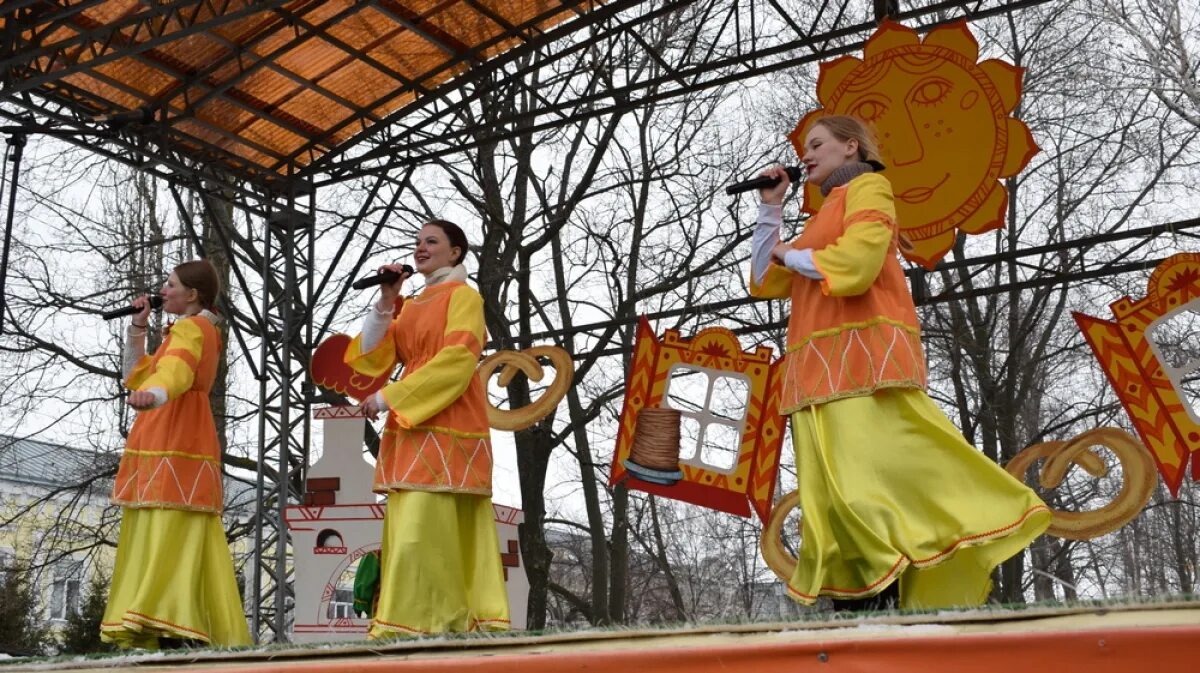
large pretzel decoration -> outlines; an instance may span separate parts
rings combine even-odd
[[[1096,510],[1081,512],[1053,511],[1053,520],[1047,532],[1058,537],[1075,540],[1088,540],[1119,529],[1138,515],[1151,497],[1157,480],[1155,463],[1147,450],[1136,438],[1117,428],[1103,427],[1085,432],[1069,440],[1045,442],[1027,447],[1011,460],[1004,468],[1020,480],[1035,460],[1046,458],[1039,472],[1039,484],[1046,489],[1053,489],[1060,485],[1072,465],[1077,465],[1098,479],[1109,471],[1101,458],[1091,447],[1105,446],[1115,454],[1121,466],[1123,479],[1120,491],[1110,503]]]
[[[520,351],[505,350],[496,352],[483,360],[477,368],[477,374],[485,386],[493,374],[500,368],[498,385],[507,386],[518,372],[524,373],[531,381],[538,382],[544,377],[544,369],[536,358],[543,357],[548,359],[555,369],[555,378],[539,399],[521,408],[506,410],[497,407],[487,400],[489,425],[495,429],[513,431],[526,429],[552,412],[567,392],[573,382],[574,370],[573,361],[569,354],[561,348],[552,346],[538,346]]]

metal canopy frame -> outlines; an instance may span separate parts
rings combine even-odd
[[[858,50],[884,15],[922,31],[960,19],[972,20],[1020,10],[1048,0],[655,0],[562,0],[571,17],[546,26],[544,14],[514,25],[494,10],[496,0],[440,0],[439,9],[459,4],[502,28],[492,41],[471,46],[410,9],[402,0],[355,0],[324,20],[311,17],[319,0],[155,0],[106,24],[82,26],[78,17],[107,0],[9,0],[0,9],[0,119],[93,131],[111,127],[117,136],[99,143],[68,136],[70,142],[164,180],[184,213],[183,192],[199,193],[231,265],[234,286],[260,303],[228,308],[232,333],[260,385],[259,502],[254,585],[260,605],[254,616],[254,635],[286,640],[290,594],[284,507],[298,502],[307,461],[310,407],[317,394],[307,376],[309,356],[328,331],[334,315],[314,316],[314,299],[336,290],[339,304],[357,271],[367,260],[417,165],[490,142],[629,109]],[[379,99],[396,105],[386,112],[352,101],[315,79],[301,80],[278,60],[316,37],[387,74],[400,84]],[[337,19],[368,8],[427,42],[447,57],[435,70],[416,77],[405,75],[333,34]],[[364,180],[368,195],[323,274],[313,265],[316,190],[346,180]],[[324,127],[240,93],[239,86],[258,73],[274,73],[322,96],[353,113],[337,124]],[[306,138],[301,146],[284,153],[197,116],[195,111],[213,100],[269,119],[275,126]],[[474,128],[469,115],[496,87],[513,87],[541,103],[535,113],[502,115],[494,129]],[[185,71],[163,54],[173,41],[199,35],[223,41],[230,54],[225,60]],[[103,70],[105,65],[127,57],[177,76],[176,84],[152,97]],[[685,9],[699,16],[679,38],[690,46],[671,53],[652,50],[647,36],[661,18]],[[23,43],[21,29],[43,24],[46,31],[69,24],[78,32],[69,43],[51,46]],[[618,44],[637,44],[651,52],[656,67],[629,73],[618,62]],[[63,79],[84,72],[137,104],[124,106]],[[240,19],[269,16],[262,30],[235,44],[218,32]],[[1125,271],[1116,261],[1044,282],[1061,282]],[[294,36],[264,55],[253,49],[270,38],[270,26],[286,26]],[[218,202],[230,203],[249,215],[241,226],[214,216]],[[367,239],[349,274],[336,272],[354,238]],[[143,109],[150,120],[108,125],[96,118]],[[551,83],[529,84],[529,75],[551,67],[565,74]],[[186,121],[222,140],[205,144],[180,129]],[[256,162],[222,145],[240,142],[272,161]],[[954,263],[983,267],[1004,261],[990,257]],[[1081,248],[1100,239],[1055,243],[1056,249]],[[916,297],[923,302],[959,299],[970,293],[944,294],[940,297]],[[706,307],[717,312],[749,303],[741,300]],[[178,93],[195,91],[183,106],[170,104]],[[232,63],[238,75],[215,80]],[[198,231],[189,222],[190,234],[200,250]],[[571,333],[590,332],[599,325],[584,325]],[[1198,226],[1191,222],[1175,225],[1176,231]],[[1041,254],[1032,248],[1014,256]]]
[[[889,14],[850,15],[848,8],[867,9],[865,2],[805,2],[813,11],[801,25],[777,0],[666,0],[638,12],[620,12],[619,2],[588,16],[595,33],[588,42],[575,42],[560,51],[548,51],[524,63],[517,52],[469,72],[462,83],[470,86],[459,100],[449,103],[443,98],[420,99],[393,114],[385,123],[366,131],[355,143],[372,146],[364,152],[352,153],[349,146],[319,159],[310,168],[318,187],[352,178],[382,173],[522,134],[550,129],[573,122],[638,108],[648,104],[857,51],[876,28],[879,16],[889,16],[921,32],[961,20],[976,20],[1041,4],[1048,0],[944,0],[903,4],[910,9],[901,11],[890,0],[875,0],[876,10],[896,10]],[[488,94],[487,77],[513,82],[519,88],[529,74],[574,58],[587,63],[590,71],[586,85],[567,77],[553,85],[529,93],[543,102],[534,112],[499,116],[496,128],[486,134],[467,126],[461,114]],[[696,61],[694,48],[666,54],[649,45],[655,41],[644,36],[663,17],[686,8],[707,18],[681,39],[704,54]],[[618,82],[617,73],[623,72],[614,43],[632,41],[650,53],[658,68],[623,73],[627,76]],[[782,27],[787,30],[761,35],[764,26]],[[715,33],[705,30],[709,24],[719,26]]]
[[[4,4],[0,51],[0,114],[16,121],[30,113],[47,122],[87,128],[98,118],[142,109],[153,121],[126,125],[118,137],[92,149],[170,181],[186,185],[200,171],[208,183],[260,200],[351,179],[379,175],[489,142],[624,110],[858,50],[873,30],[881,11],[921,31],[962,19],[974,20],[1041,4],[1048,0],[928,0],[899,4],[889,0],[794,0],[785,7],[782,0],[609,0],[560,0],[576,16],[545,29],[551,10],[514,26],[480,0],[442,0],[439,9],[462,3],[503,28],[496,36],[472,47],[429,21],[397,0],[359,0],[324,18],[309,18],[324,3],[312,0],[162,0],[105,25],[86,20],[85,10],[104,4],[103,0],[18,0]],[[399,84],[366,107],[330,90],[318,79],[302,80],[279,62],[316,39],[337,48],[346,60],[363,61]],[[420,37],[447,57],[420,76],[408,76],[334,34],[340,21],[362,15],[367,8]],[[241,89],[248,80],[265,71],[293,80],[297,91],[313,91],[353,113],[326,128],[281,109],[293,96],[268,104]],[[306,141],[286,154],[246,136],[245,125],[223,128],[197,112],[213,101],[262,119]],[[495,128],[482,132],[465,115],[496,86],[513,87],[540,102],[535,113],[500,115]],[[685,9],[700,17],[679,40],[690,47],[670,53],[655,50],[646,36],[666,16]],[[199,35],[225,47],[228,57],[198,68],[185,68],[168,52],[172,44]],[[152,95],[105,71],[125,58],[175,81]],[[650,53],[657,67],[636,71],[622,69],[616,44],[635,43]],[[73,38],[39,46],[21,37],[24,28],[45,25],[33,39],[70,24]],[[83,74],[121,94],[121,103],[66,80]],[[570,73],[549,85],[528,86],[528,75],[553,66]],[[252,17],[260,22],[238,43],[220,32]],[[271,160],[258,164],[227,147],[241,144]],[[192,124],[217,138],[203,143],[183,129]],[[291,31],[292,39],[273,46],[282,26]],[[510,43],[509,50],[485,57],[484,53]],[[396,108],[385,115],[374,111],[389,105]],[[266,55],[255,49],[272,43]],[[447,79],[436,87],[424,83]]]

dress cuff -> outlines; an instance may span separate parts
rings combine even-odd
[[[157,408],[163,406],[168,400],[168,396],[165,389],[158,387],[154,387],[147,390],[154,396],[155,400],[152,408]]]
[[[122,351],[121,367],[122,369],[122,378],[127,378],[137,363],[145,353],[145,348],[146,328],[135,328],[131,324],[127,330],[127,334]]]
[[[363,323],[362,331],[361,352],[367,353],[374,349],[385,336],[392,318],[391,311],[382,312],[376,304],[372,304],[372,310],[367,313]]]

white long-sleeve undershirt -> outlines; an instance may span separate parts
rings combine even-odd
[[[782,206],[762,203],[759,207],[757,222],[752,237],[752,271],[756,283],[762,282],[772,260],[772,250],[780,243],[779,234],[782,223]],[[823,280],[824,278],[813,262],[812,249],[791,249],[784,256],[784,265],[791,270],[814,280]]]
[[[145,354],[145,341],[147,328],[135,326],[131,323],[127,329],[127,334],[122,355],[122,370],[123,380],[128,377],[138,362]],[[147,389],[154,397],[155,401],[151,408],[159,408],[168,401],[166,389],[158,387]]]

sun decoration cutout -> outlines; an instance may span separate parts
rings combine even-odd
[[[854,114],[875,128],[887,177],[893,186],[899,228],[913,246],[903,253],[913,261],[932,269],[954,244],[958,229],[974,235],[1004,226],[1008,194],[999,180],[1016,175],[1039,150],[1024,122],[1009,117],[1020,97],[1023,69],[994,59],[977,63],[979,47],[964,21],[935,29],[922,42],[915,31],[887,20],[866,43],[862,59],[847,56],[822,64],[816,92],[822,107],[805,116],[788,136],[802,157],[804,137],[818,117],[831,114]],[[822,199],[817,184],[805,187],[804,210],[815,213]]]

